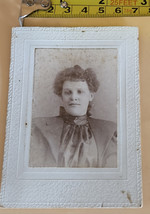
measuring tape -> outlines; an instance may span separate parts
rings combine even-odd
[[[150,16],[150,0],[66,0],[67,2],[67,6],[66,8],[62,8],[60,2],[60,0],[53,0],[50,7],[46,10],[38,10],[29,15],[29,17],[42,18],[59,18],[57,17],[63,18],[67,17],[65,18],[92,17],[115,17],[136,16]]]

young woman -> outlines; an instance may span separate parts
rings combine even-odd
[[[83,70],[80,66],[76,65],[76,66],[61,71],[56,77],[54,84],[54,93],[62,99],[63,107],[60,107],[60,115],[55,117],[47,118],[37,118],[33,119],[32,124],[31,144],[30,151],[30,166],[40,167],[106,167],[113,168],[117,167],[117,150],[116,125],[112,122],[92,118],[90,114],[91,103],[99,87],[99,83],[94,72],[90,69]]]

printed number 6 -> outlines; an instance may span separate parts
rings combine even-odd
[[[121,8],[119,7],[115,9],[116,14],[117,13],[121,13]]]

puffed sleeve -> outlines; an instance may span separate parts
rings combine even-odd
[[[33,121],[31,132],[30,147],[30,151],[29,166],[32,167],[43,167],[51,165],[55,165],[55,164],[52,152],[51,151],[48,142],[46,138],[43,134],[42,130],[38,127],[38,123],[41,123],[41,121],[35,121],[37,120]],[[44,125],[43,126],[44,128]]]
[[[102,167],[107,168],[117,168],[117,132],[115,131],[109,142],[108,142],[106,147],[105,150],[103,158],[103,162]]]

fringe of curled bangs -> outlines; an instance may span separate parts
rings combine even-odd
[[[86,81],[88,85],[90,91],[93,92],[97,92],[97,91],[99,87],[99,80],[98,82],[97,77],[94,71],[90,68],[85,69],[85,70],[80,67],[79,65],[75,65],[74,67],[64,69],[64,70],[59,72],[56,76],[54,83],[54,93],[59,96],[63,95],[62,94],[63,83],[66,81]]]

